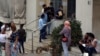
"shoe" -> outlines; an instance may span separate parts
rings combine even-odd
[[[46,39],[48,38],[44,38],[42,39]]]

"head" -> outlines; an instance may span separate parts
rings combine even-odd
[[[20,29],[23,29],[24,24],[21,24],[20,27]]]
[[[41,18],[44,19],[45,15],[43,14],[42,13]]]
[[[92,41],[95,37],[93,33],[86,33],[85,35],[85,39],[89,39],[90,40],[91,39]]]
[[[64,24],[64,26],[70,26],[70,22],[69,21],[65,21]]]
[[[95,37],[93,33],[89,33],[89,37],[91,40],[95,39]]]
[[[43,3],[42,8],[46,8],[47,7],[45,3],[44,5]]]
[[[50,6],[53,6],[53,2],[50,2]]]
[[[4,34],[5,34],[6,30],[6,26],[4,25],[2,25],[1,28],[1,33]]]
[[[10,26],[14,26],[15,24],[12,20],[10,23]]]
[[[16,27],[14,22],[11,22],[10,25],[12,31],[16,31]]]
[[[63,7],[62,4],[61,6],[60,4],[59,9],[61,9],[62,11]]]
[[[16,26],[14,25],[10,27],[12,28],[11,29],[13,32],[16,31]]]

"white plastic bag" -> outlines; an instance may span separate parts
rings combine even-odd
[[[89,54],[87,53],[83,53],[83,56],[89,56]]]

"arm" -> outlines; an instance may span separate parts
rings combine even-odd
[[[15,47],[14,47],[16,50],[16,45],[17,47],[19,37],[17,35],[16,37],[14,45],[15,43]]]
[[[60,35],[64,34],[65,31],[64,28],[60,31],[59,35],[60,33]]]
[[[93,41],[95,42],[91,45],[94,47],[98,46],[97,45],[97,41]]]

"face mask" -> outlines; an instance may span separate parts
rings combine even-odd
[[[9,31],[10,30],[9,26],[7,29],[6,27],[6,31]]]

